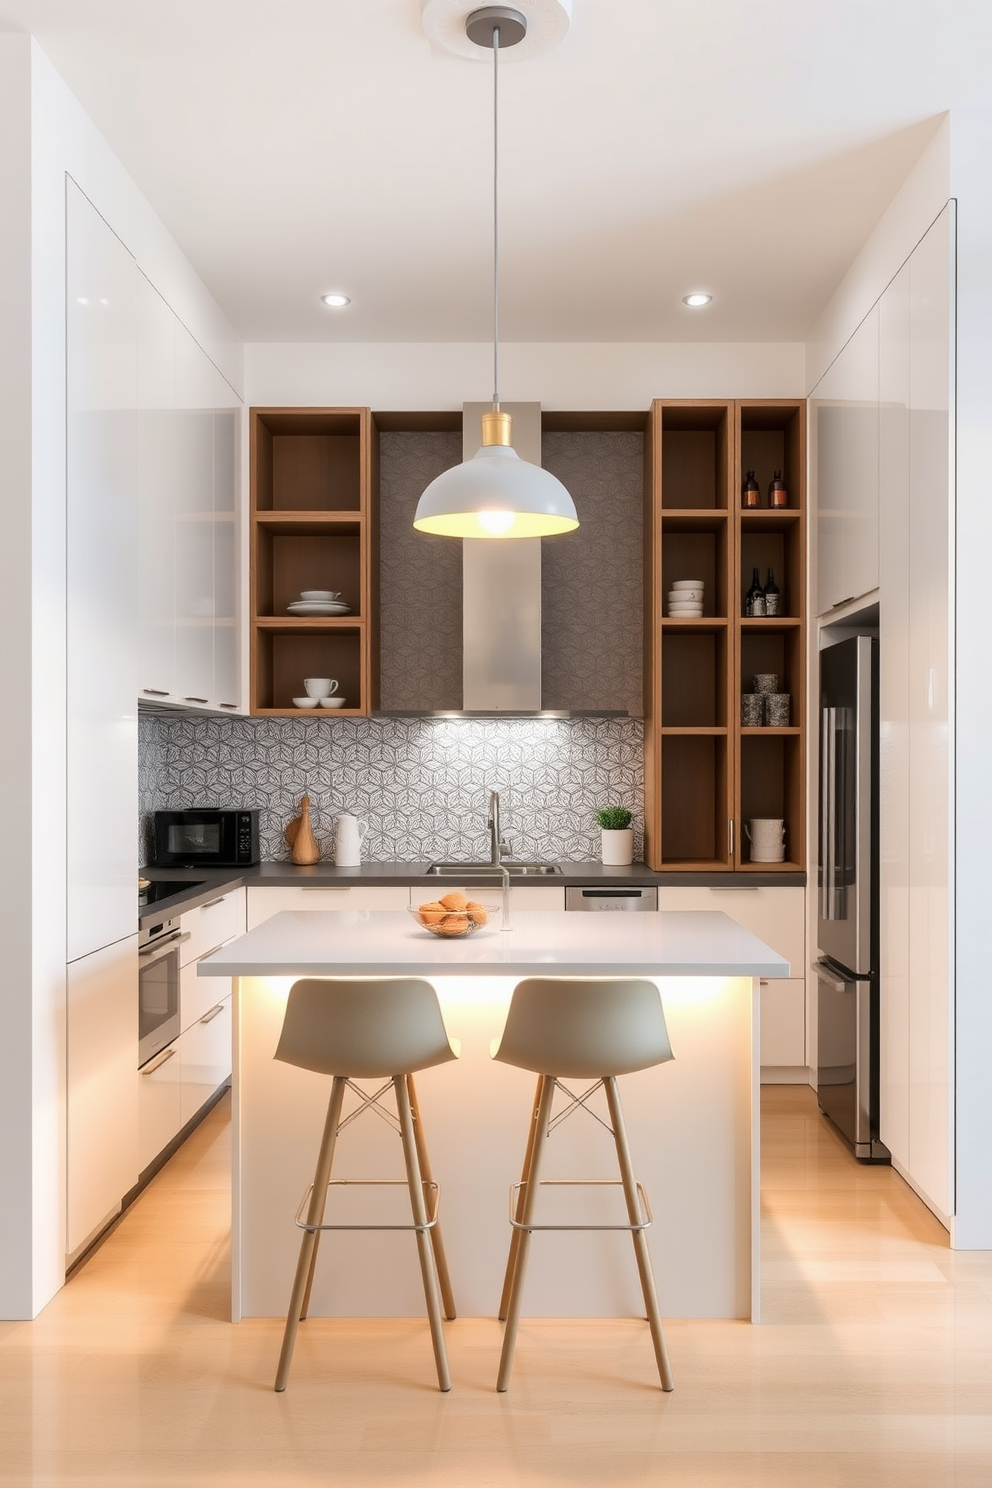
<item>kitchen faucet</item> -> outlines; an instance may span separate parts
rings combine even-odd
[[[499,867],[501,863],[501,856],[503,852],[508,851],[508,846],[502,837],[500,823],[500,799],[498,791],[492,789],[490,793],[489,804],[488,826],[490,841],[490,861],[493,866]]]

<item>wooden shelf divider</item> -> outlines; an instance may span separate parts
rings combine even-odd
[[[378,702],[377,618],[373,606],[377,561],[374,545],[373,495],[375,454],[374,426],[369,409],[253,408],[250,415],[251,552],[250,556],[251,712],[260,716],[299,717],[361,716],[372,713]],[[305,676],[334,676],[347,706],[332,710],[305,710],[292,707],[292,697],[303,694]],[[288,613],[288,605],[307,589],[336,589],[351,609],[343,616],[299,616]]]
[[[806,495],[805,490],[805,403],[801,400],[660,400],[653,405],[645,448],[645,859],[652,868],[663,870],[794,872],[804,867]],[[791,694],[791,724],[786,727],[741,727],[741,695],[756,674],[777,673],[782,691]],[[749,864],[744,822],[762,815],[785,819],[787,862]],[[678,620],[664,614],[673,578],[698,577],[705,581],[704,617]],[[782,615],[764,618],[745,618],[742,604],[755,567],[763,584],[771,568],[781,591]],[[763,493],[780,470],[790,495],[786,508],[741,510],[740,495],[745,471],[753,469]]]

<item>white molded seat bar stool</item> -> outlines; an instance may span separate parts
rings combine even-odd
[[[520,1182],[511,1189],[511,1242],[498,1317],[506,1322],[497,1386],[499,1392],[508,1389],[521,1306],[523,1280],[531,1233],[536,1230],[621,1229],[630,1231],[662,1388],[673,1390],[673,1381],[663,1334],[645,1230],[652,1221],[645,1193],[634,1177],[616,1078],[673,1059],[659,991],[653,982],[637,979],[529,979],[520,982],[513,992],[504,1033],[490,1048],[493,1059],[538,1073],[537,1092]],[[605,1091],[628,1218],[627,1225],[538,1224],[533,1217],[540,1182],[538,1173],[545,1141],[554,1127],[586,1103],[602,1085]],[[594,1083],[578,1097],[562,1084],[563,1078],[591,1079]],[[566,1096],[569,1103],[552,1121],[552,1104],[556,1088]],[[575,1185],[599,1180],[567,1180]]]
[[[434,987],[422,979],[405,977],[369,980],[303,979],[290,988],[276,1060],[334,1077],[313,1181],[298,1210],[296,1221],[303,1234],[274,1390],[286,1388],[299,1322],[307,1317],[320,1234],[333,1229],[412,1229],[416,1236],[440,1390],[451,1389],[439,1299],[449,1320],[456,1314],[437,1216],[439,1190],[432,1178],[412,1074],[459,1057],[460,1046],[448,1039]],[[371,1108],[386,1120],[401,1136],[407,1176],[405,1180],[347,1180],[348,1185],[399,1183],[409,1187],[412,1225],[338,1224],[324,1222],[336,1137],[354,1118]],[[363,1103],[342,1122],[341,1116],[346,1088]],[[353,1082],[364,1079],[386,1079],[386,1083],[371,1096]],[[391,1084],[395,1093],[397,1116],[379,1102]]]

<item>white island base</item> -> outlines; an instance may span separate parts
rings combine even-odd
[[[417,929],[407,915],[382,912],[282,913],[200,963],[200,975],[235,975],[233,1318],[282,1316],[287,1306],[300,1240],[292,1219],[312,1174],[331,1081],[273,1060],[289,986],[299,975],[424,975],[437,989],[449,1033],[462,1042],[461,1059],[415,1077],[434,1176],[441,1186],[440,1218],[459,1315],[495,1316],[509,1242],[508,1187],[519,1179],[535,1084],[533,1075],[490,1061],[489,1044],[502,1030],[512,988],[523,975],[650,975],[660,990],[676,1060],[620,1080],[636,1173],[646,1187],[655,1222],[647,1232],[664,1317],[757,1319],[758,978],[789,976],[788,964],[721,913],[602,916],[520,912],[508,933],[485,930],[464,943],[445,943]],[[535,1234],[524,1293],[524,1315],[550,1317],[644,1315],[629,1234],[597,1232]],[[423,1295],[413,1234],[353,1230],[323,1235],[310,1308],[310,1316],[423,1316]],[[617,1178],[612,1139],[593,1117],[579,1110],[552,1134],[541,1177]],[[401,1177],[400,1143],[385,1123],[369,1112],[342,1132],[334,1177]],[[355,1187],[333,1191],[327,1220],[408,1223],[406,1190]],[[545,1191],[544,1218],[570,1224],[592,1214],[599,1223],[624,1220],[619,1189]],[[593,1107],[606,1116],[601,1093]]]

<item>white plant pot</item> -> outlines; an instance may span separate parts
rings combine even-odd
[[[601,829],[601,860],[604,865],[619,866],[632,864],[633,854],[633,828],[619,830]]]

